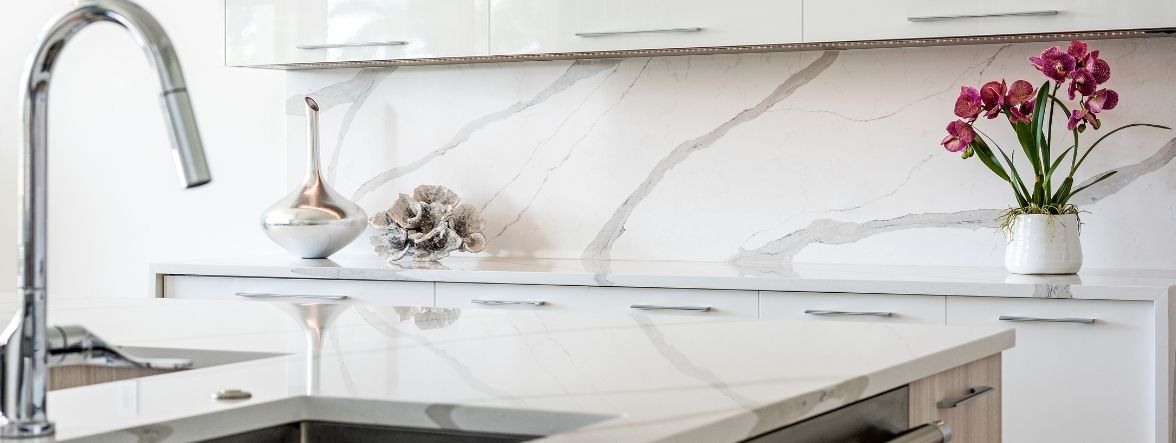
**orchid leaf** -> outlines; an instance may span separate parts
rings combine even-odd
[[[1007,173],[997,160],[989,147],[979,137],[972,142],[973,152],[990,170],[1003,180],[1011,184],[1011,180]]]
[[[1070,190],[1073,184],[1073,177],[1066,177],[1057,191],[1051,198],[1051,202],[1055,206],[1061,206],[1068,200],[1070,195],[1071,195]],[[1063,156],[1059,158],[1065,157]]]
[[[1068,200],[1069,196],[1072,196],[1100,182],[1105,180],[1118,172],[1117,170],[1113,170],[1108,172],[1086,184],[1082,186],[1070,193],[1066,200]]]
[[[1056,170],[1065,159],[1068,153],[1077,146],[1071,146],[1061,153],[1056,159],[1046,172],[1046,176],[1047,178],[1052,176]]]
[[[1104,140],[1113,134],[1119,131],[1133,127],[1149,127],[1170,130],[1171,128],[1166,126],[1153,124],[1139,123],[1129,124],[1121,126],[1108,132],[1098,139],[1086,150],[1073,168],[1076,170],[1083,163],[1086,158],[1093,150],[1096,147]]]
[[[1019,200],[1026,200],[1031,194],[1025,185],[1015,167],[1015,165],[1011,158],[1002,150],[998,149],[1008,165],[1011,173],[1009,174],[1016,186],[1020,188],[1021,195],[1026,196],[1023,198],[1019,198]],[[1027,206],[1023,201],[1021,206]]]
[[[1049,106],[1035,106],[1033,116],[1031,120],[1033,141],[1032,154],[1030,154],[1030,147],[1026,146],[1026,153],[1030,161],[1034,163],[1034,172],[1039,175],[1043,172],[1046,167],[1042,160],[1049,158],[1048,148],[1045,144],[1045,135],[1043,129],[1047,122],[1045,112]],[[1050,83],[1047,81],[1039,88],[1035,103],[1046,103],[1052,96],[1049,89]]]

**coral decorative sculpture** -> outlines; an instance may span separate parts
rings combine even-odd
[[[379,231],[370,241],[378,255],[390,263],[409,257],[418,262],[430,262],[445,258],[453,251],[479,252],[485,249],[486,240],[482,232],[485,220],[473,205],[461,203],[457,194],[445,187],[433,185],[421,185],[414,190],[411,196],[402,193],[390,209],[375,214],[368,223]]]

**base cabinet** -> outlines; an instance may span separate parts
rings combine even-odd
[[[910,384],[910,403],[909,408],[910,426],[914,427],[941,420],[952,428],[952,441],[975,443],[998,443],[1002,441],[1002,354],[996,355],[948,370]]]
[[[1159,394],[1154,363],[1153,302],[1123,301],[947,297],[947,325],[1012,326],[1016,331],[1016,346],[1004,354],[1004,439],[1010,442],[1155,442],[1155,396]]]

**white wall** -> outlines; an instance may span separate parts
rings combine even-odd
[[[223,68],[223,10],[221,1],[138,0],[157,16],[178,48],[206,146],[214,181],[205,187],[185,192],[179,187],[158,103],[159,84],[141,52],[125,32],[111,24],[97,24],[83,31],[67,46],[54,75],[51,94],[50,175],[51,186],[50,269],[51,298],[82,296],[145,296],[148,287],[147,264],[152,261],[182,258],[278,252],[259,231],[256,220],[262,209],[285,192],[283,73]],[[0,190],[0,233],[10,246],[0,248],[0,276],[15,276],[16,178],[20,128],[19,86],[25,59],[42,27],[54,16],[68,9],[72,2],[65,0],[9,1],[0,49]]]

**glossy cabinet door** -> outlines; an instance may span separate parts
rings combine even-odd
[[[804,0],[805,42],[818,42],[996,35],[1158,28],[1176,26],[1176,2],[1168,0],[1133,0],[1128,3],[1113,3],[1091,0],[982,0],[969,2],[936,0]]]
[[[870,294],[795,292],[782,292],[760,291],[760,312],[763,319],[782,320],[847,321],[894,323],[945,324],[945,296],[916,295]]]
[[[490,37],[491,54],[513,54],[699,47],[799,42],[801,38],[802,0],[491,0]]]
[[[1005,298],[987,297],[949,297],[947,301],[947,325],[977,325],[1016,328],[1016,346],[1003,354],[1004,396],[1003,430],[1005,442],[1155,442],[1155,395],[1166,395],[1156,389],[1153,307],[1152,302]],[[1000,318],[1015,318],[1039,321],[1008,321]]]
[[[331,303],[429,307],[434,306],[434,286],[432,282],[381,281],[351,280],[308,279],[166,275],[158,278],[157,297],[164,298],[221,300],[243,300],[294,303]]]
[[[487,55],[487,39],[488,0],[226,0],[226,64],[230,66],[259,66],[279,64],[451,57]]]

